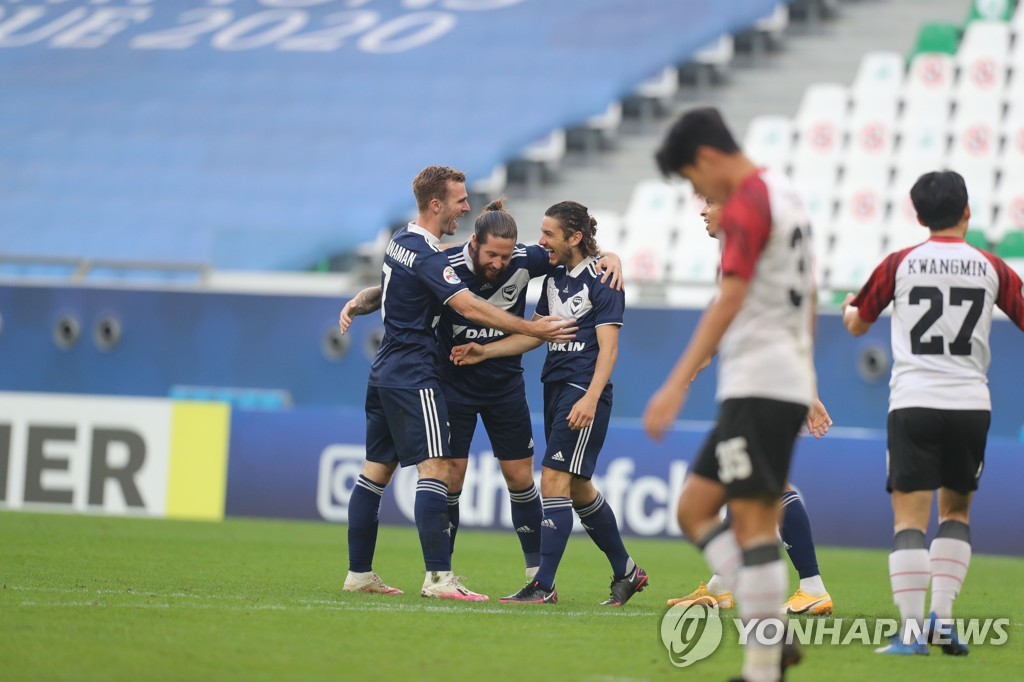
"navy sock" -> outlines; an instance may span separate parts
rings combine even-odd
[[[435,479],[423,478],[418,480],[415,501],[415,519],[419,534],[426,571],[451,571],[451,548],[447,501],[447,487],[442,481]]]
[[[532,483],[529,488],[518,491],[509,490],[512,520],[523,551],[525,562],[527,568],[539,566],[541,555],[541,524],[544,512],[539,493]]]
[[[788,554],[801,579],[819,575],[819,571],[809,518],[801,498],[796,491],[786,491],[782,497],[783,519],[780,532]]]
[[[535,578],[542,589],[549,590],[554,588],[556,572],[571,533],[573,523],[572,506],[571,499],[567,497],[552,497],[543,500],[544,517],[541,523],[541,559],[538,572]]]
[[[582,525],[596,545],[605,553],[610,563],[615,578],[620,578],[626,575],[635,566],[624,546],[614,513],[610,506],[599,492],[597,496],[590,504],[575,509],[581,520]]]
[[[349,500],[348,513],[348,536],[349,570],[353,572],[371,572],[378,531],[378,516],[384,485],[376,483],[360,474]]]
[[[447,509],[449,520],[450,542],[450,553],[454,555],[454,550],[457,531],[459,526],[459,502],[462,490],[452,493],[448,493],[447,498]]]

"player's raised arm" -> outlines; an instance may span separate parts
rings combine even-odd
[[[468,291],[462,291],[450,298],[447,302],[457,312],[475,323],[510,334],[521,334],[545,341],[561,343],[571,340],[577,330],[572,319],[566,320],[551,316],[541,317],[528,321],[504,311],[478,298]]]
[[[353,317],[368,314],[380,309],[382,298],[382,287],[378,285],[364,289],[344,305],[339,317],[339,323],[342,334],[346,334],[351,325]]]

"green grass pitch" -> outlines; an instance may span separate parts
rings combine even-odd
[[[489,604],[431,602],[417,595],[423,576],[416,532],[411,528],[381,528],[375,567],[388,582],[407,591],[399,597],[343,593],[345,528],[330,524],[248,520],[202,523],[0,512],[0,680],[447,680],[558,679],[567,680],[724,679],[739,674],[740,648],[728,639],[713,656],[686,669],[673,668],[660,642],[659,629],[667,598],[689,592],[708,571],[698,553],[682,541],[626,539],[632,555],[651,575],[652,585],[620,610],[599,607],[611,578],[606,561],[585,535],[573,537],[560,570],[558,605],[501,605],[495,600],[524,584],[521,556],[513,533],[460,531],[454,566],[471,588],[492,595]],[[1020,679],[1024,665],[1024,559],[976,555],[957,607],[957,617],[1009,617],[1009,640],[1004,646],[976,646],[966,659],[933,655],[908,659],[876,656],[867,645],[805,647],[805,662],[790,671],[789,680],[905,679],[909,680]],[[888,587],[886,552],[821,548],[818,557],[839,616],[895,617]]]

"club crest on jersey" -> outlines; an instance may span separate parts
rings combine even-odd
[[[461,279],[458,276],[455,271],[451,266],[446,266],[443,272],[443,277],[446,282],[450,284],[457,284],[461,283]]]
[[[502,294],[506,301],[513,301],[517,292],[517,287],[514,283],[506,286],[502,290]]]
[[[584,302],[582,295],[575,295],[569,303],[569,310],[571,314],[575,315],[579,313],[583,306]]]

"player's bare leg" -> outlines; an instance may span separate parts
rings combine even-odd
[[[686,479],[677,507],[677,520],[684,535],[700,549],[712,570],[716,584],[707,586],[702,582],[695,591],[683,597],[669,600],[668,605],[682,604],[687,605],[697,602],[728,609],[733,607],[732,591],[735,587],[735,578],[741,562],[741,554],[730,525],[719,517],[719,512],[725,504],[725,488],[717,481],[692,473]]]
[[[379,525],[378,514],[383,490],[390,482],[398,462],[388,464],[366,461],[352,493],[349,503],[348,531],[349,569],[343,587],[343,591],[400,595],[403,591],[387,585],[372,568],[372,564]]]

